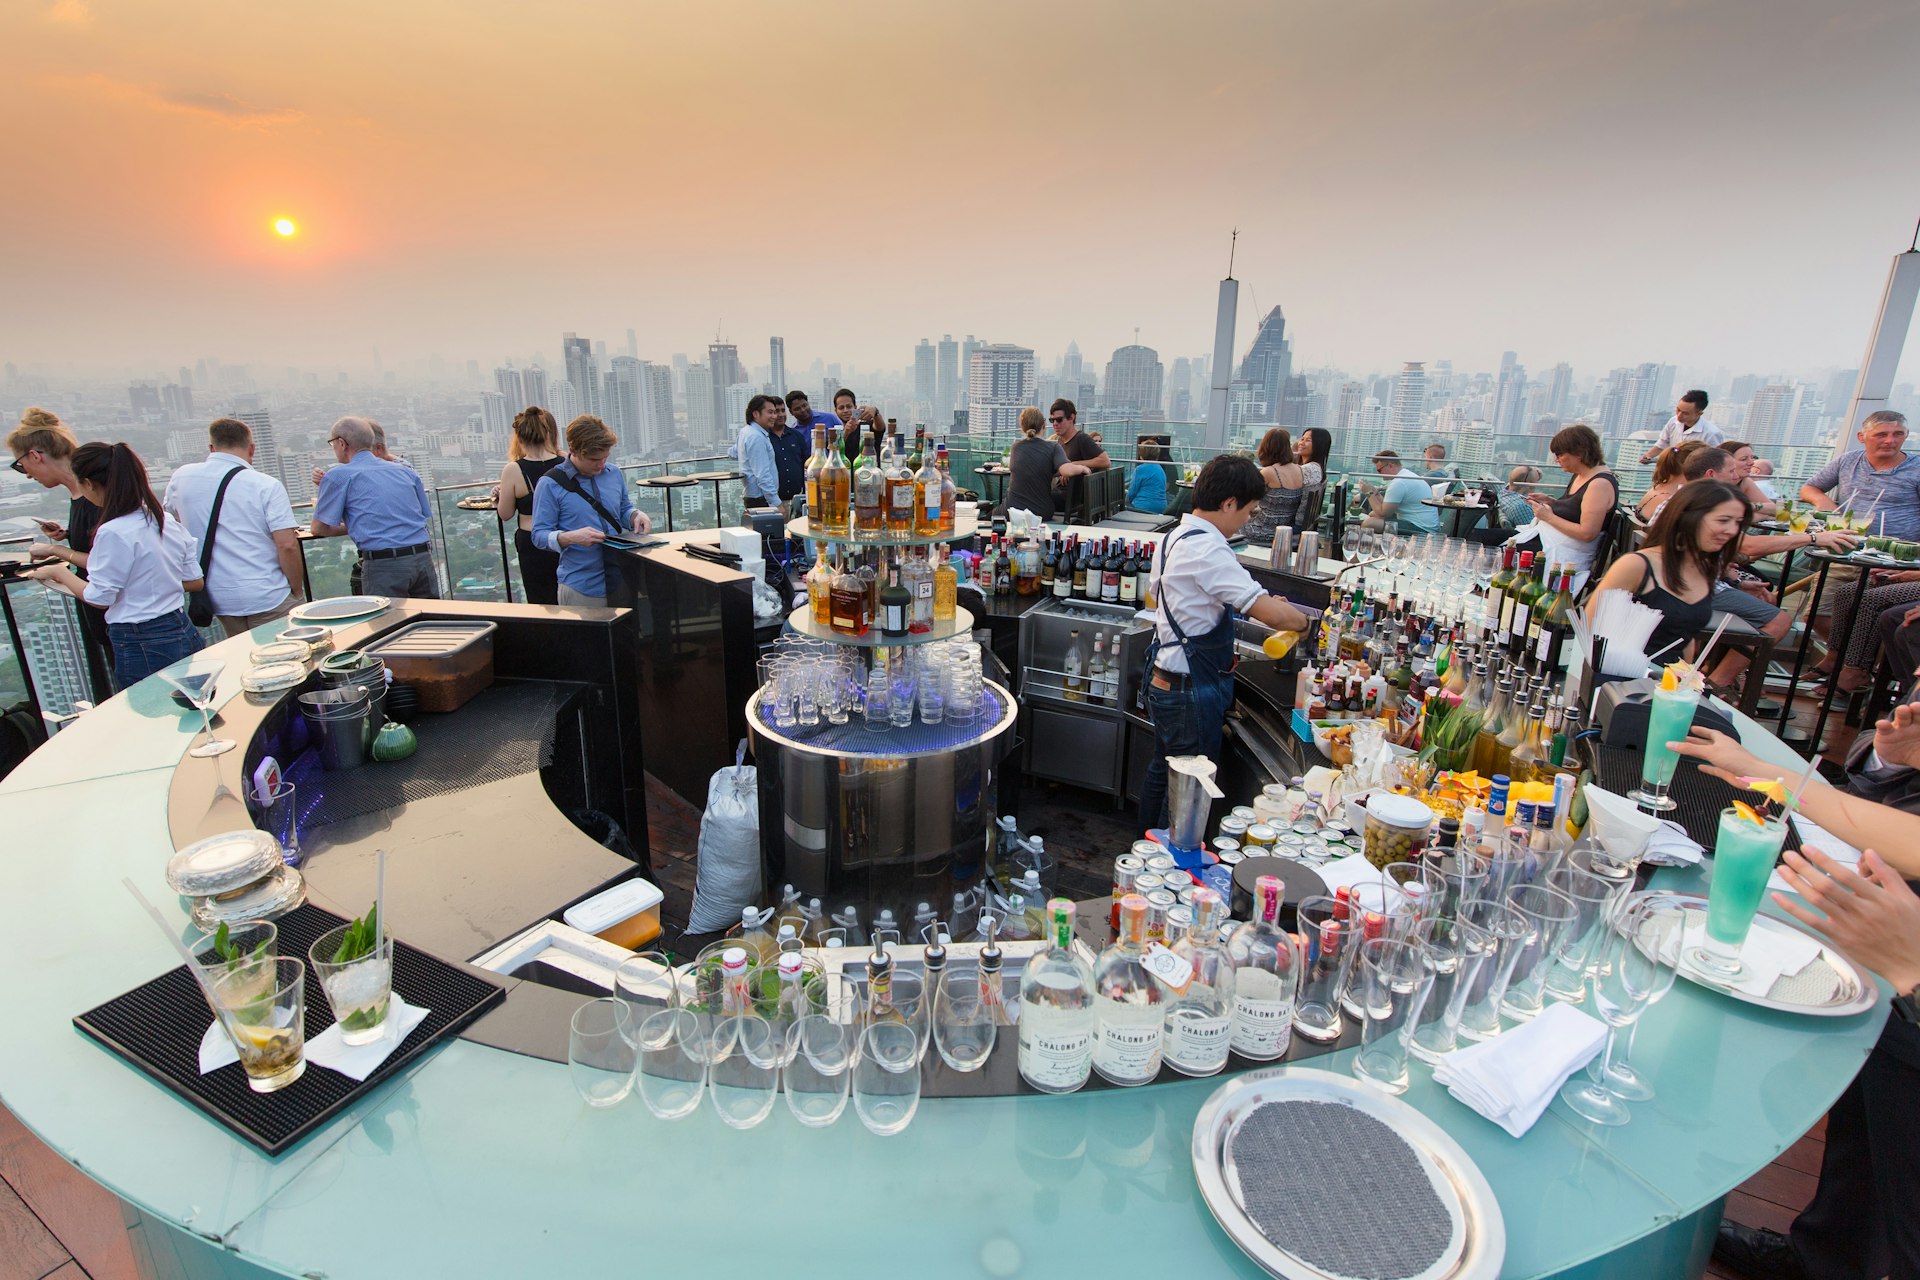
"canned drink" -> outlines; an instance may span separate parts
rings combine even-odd
[[[1289,526],[1275,529],[1270,549],[1269,567],[1275,570],[1290,571],[1293,565],[1294,548],[1293,543],[1293,531]]]
[[[1148,910],[1146,935],[1149,942],[1166,942],[1168,913],[1178,905],[1177,896],[1168,889],[1158,888],[1145,895],[1148,902]]]
[[[1314,530],[1307,530],[1300,533],[1295,554],[1295,572],[1303,576],[1313,577],[1318,573],[1319,547],[1319,533]]]
[[[1219,864],[1231,868],[1241,863],[1246,855],[1242,849],[1237,845],[1233,847],[1220,850],[1219,855]]]
[[[1211,843],[1216,857],[1224,859],[1225,854],[1230,850],[1237,855],[1242,847],[1239,840],[1226,836],[1217,836]]]
[[[1256,849],[1263,851],[1271,850],[1277,842],[1278,834],[1270,824],[1258,823],[1249,827],[1243,847],[1250,852]]]
[[[1191,904],[1179,903],[1168,911],[1166,926],[1168,938],[1178,938],[1185,935],[1194,924],[1194,913]]]
[[[1219,825],[1218,835],[1222,837],[1231,838],[1244,845],[1248,827],[1253,824],[1236,816],[1229,816],[1222,819]]]
[[[1200,889],[1199,884],[1190,884],[1176,891],[1176,899],[1181,907],[1191,908],[1193,901],[1193,895]],[[1178,906],[1175,911],[1179,910]]]
[[[1303,837],[1309,837],[1321,835],[1324,829],[1317,824],[1308,822],[1298,822],[1291,825],[1291,834]]]
[[[1145,868],[1148,872],[1165,877],[1177,868],[1176,861],[1171,854],[1159,853],[1147,859]]]
[[[1256,811],[1249,805],[1239,805],[1233,807],[1229,813],[1232,818],[1245,822],[1250,826],[1259,820]]]
[[[1508,774],[1493,774],[1490,782],[1488,808],[1488,815],[1504,819],[1507,815],[1510,784]]]
[[[1135,854],[1118,855],[1114,861],[1112,896],[1116,907],[1121,897],[1134,890],[1134,885],[1137,877],[1144,869],[1144,860]]]
[[[1146,839],[1134,841],[1129,852],[1133,855],[1141,858],[1143,862],[1163,854],[1166,850],[1158,842]]]
[[[1144,897],[1151,891],[1164,888],[1166,880],[1161,875],[1151,872],[1142,872],[1136,878],[1133,892]]]

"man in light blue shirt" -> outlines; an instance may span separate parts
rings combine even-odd
[[[1398,454],[1391,450],[1382,450],[1372,458],[1376,472],[1387,481],[1383,492],[1370,485],[1363,485],[1362,490],[1369,502],[1370,514],[1366,524],[1373,528],[1389,527],[1400,533],[1436,533],[1439,526],[1438,509],[1422,504],[1433,496],[1432,486],[1426,481],[1403,470]]]
[[[775,397],[763,394],[752,397],[748,404],[746,423],[740,431],[735,451],[744,474],[745,504],[748,508],[774,507],[779,504],[779,483],[778,468],[772,436],[775,406],[781,404]]]
[[[598,417],[580,416],[567,426],[568,457],[543,475],[535,488],[532,537],[535,544],[560,554],[557,601],[561,606],[605,606],[607,590],[602,544],[611,536],[650,531],[650,519],[632,505],[624,476],[607,462],[617,437]]]
[[[329,433],[329,443],[341,464],[323,474],[310,527],[314,537],[350,536],[360,551],[364,566],[362,587],[368,594],[412,598],[440,598],[428,531],[432,513],[421,478],[411,469],[379,459],[373,452],[375,437],[372,425],[366,418],[350,416],[339,419]]]

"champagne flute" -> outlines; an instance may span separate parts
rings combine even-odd
[[[188,752],[192,757],[205,758],[221,755],[239,745],[234,741],[216,737],[211,726],[211,708],[215,695],[217,682],[224,669],[224,661],[190,657],[158,672],[164,682],[177,692],[188,704],[202,713],[203,727],[207,740]]]

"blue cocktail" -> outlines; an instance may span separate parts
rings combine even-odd
[[[1663,812],[1676,808],[1675,803],[1667,794],[1679,757],[1667,746],[1670,742],[1684,740],[1689,733],[1700,698],[1700,689],[1681,682],[1676,688],[1659,687],[1652,693],[1648,734],[1644,745],[1641,786],[1628,796],[1646,809]]]
[[[1741,951],[1763,898],[1787,831],[1784,818],[1760,819],[1731,806],[1721,812],[1715,844],[1704,943],[1689,951],[1687,959],[1711,976],[1731,981],[1742,976]]]

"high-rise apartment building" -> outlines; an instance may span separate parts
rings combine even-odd
[[[194,414],[194,401],[191,387],[185,383],[164,385],[160,390],[162,410],[168,421],[181,422],[192,420]]]
[[[937,379],[937,362],[935,349],[928,339],[922,338],[915,348],[914,369],[914,395],[917,407],[914,416],[918,421],[924,421],[933,416]]]
[[[520,371],[522,390],[523,407],[544,407],[550,409],[547,374],[545,370],[537,365]],[[559,421],[558,426],[564,430],[567,421]]]
[[[636,358],[618,355],[612,359],[610,370],[604,379],[603,418],[619,438],[625,449],[643,453],[651,450],[657,442],[649,438],[642,402],[644,364]]]
[[[515,414],[506,395],[498,391],[483,391],[479,392],[481,427],[487,450],[492,454],[505,450],[507,437]]]
[[[1490,423],[1492,432],[1499,435],[1516,435],[1522,432],[1525,421],[1527,378],[1525,367],[1513,360],[1504,360],[1496,381],[1493,415]]]
[[[1106,366],[1102,406],[1137,416],[1158,416],[1161,412],[1164,370],[1156,350],[1137,344],[1116,348]]]
[[[581,406],[576,413],[600,414],[599,400],[600,380],[591,342],[569,332],[563,334],[562,344],[567,381],[571,383]],[[571,419],[560,419],[563,423]]]
[[[959,375],[961,382],[957,394],[962,401],[970,399],[971,372],[973,365],[973,356],[983,344],[970,333],[960,345],[960,356]]]
[[[1563,419],[1567,416],[1571,401],[1573,376],[1571,366],[1563,362],[1555,365],[1549,372],[1546,382],[1544,413],[1555,418]]]
[[[151,383],[136,383],[129,386],[128,393],[133,419],[140,422],[159,421],[162,417],[164,412],[158,387]]]
[[[721,416],[725,424],[719,437],[719,442],[723,445],[730,444],[736,439],[746,423],[747,417],[746,410],[753,396],[759,393],[757,387],[747,382],[737,382],[724,389],[724,410]]]
[[[509,364],[494,369],[495,392],[504,399],[510,413],[516,415],[531,402],[525,398],[520,372]]]
[[[771,394],[784,397],[790,387],[787,378],[784,338],[780,336],[773,336],[769,338]]]
[[[710,415],[711,424],[709,440],[730,441],[738,424],[727,410],[728,388],[749,382],[748,372],[738,357],[737,347],[733,344],[716,342],[709,345],[707,367],[709,372],[711,403]],[[693,420],[690,414],[690,426]]]
[[[42,712],[59,715],[72,713],[78,701],[91,698],[77,602],[62,593],[46,591],[45,617],[20,619],[20,631]]]
[[[1801,395],[1801,386],[1789,383],[1775,383],[1763,387],[1755,393],[1748,407],[1744,438],[1758,450],[1776,450],[1790,443],[1801,443],[1792,439],[1792,431]]]
[[[676,435],[671,371],[668,366],[641,361],[640,370],[639,403],[641,421],[640,436],[646,443],[646,451],[656,448]]]
[[[283,455],[278,445],[277,437],[270,410],[260,403],[258,396],[236,401],[232,416],[247,425],[251,433],[255,450],[252,465],[255,470],[282,481],[292,502],[297,504],[312,499],[314,492],[310,466],[300,457]]]
[[[1351,380],[1341,382],[1335,402],[1332,406],[1330,425],[1334,430],[1350,429],[1358,425],[1353,420],[1353,415],[1359,411],[1366,398],[1365,384]]]
[[[549,388],[549,403],[545,406],[554,414],[564,449],[565,428],[575,418],[587,412],[583,400],[571,378],[563,378],[552,381]]]
[[[715,393],[708,364],[696,362],[687,365],[685,386],[686,408],[686,436],[690,444],[701,447],[714,444],[722,439],[719,432]],[[724,401],[720,401],[717,408],[724,409]]]
[[[959,345],[950,334],[945,334],[937,345],[935,390],[933,416],[937,434],[944,434],[951,430],[954,411],[959,407]]]
[[[1060,377],[1063,383],[1076,383],[1082,378],[1084,371],[1084,360],[1080,349],[1075,341],[1070,341],[1062,358]]]
[[[1424,362],[1411,361],[1405,363],[1393,386],[1390,416],[1390,427],[1396,434],[1405,433],[1417,436],[1424,427],[1427,396],[1427,377]]]
[[[1009,344],[980,344],[973,353],[968,375],[969,434],[980,436],[1010,437],[1017,433],[1020,410],[1032,404],[1036,378],[1035,357],[1032,349]]]

